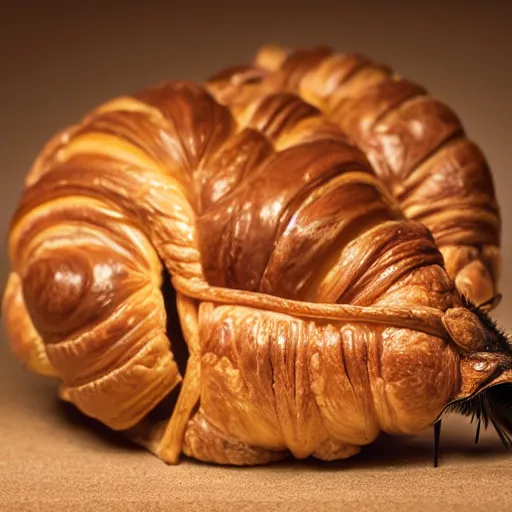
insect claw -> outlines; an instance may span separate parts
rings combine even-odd
[[[441,428],[441,419],[434,424],[434,467],[436,468],[438,467],[439,457],[440,438]]]

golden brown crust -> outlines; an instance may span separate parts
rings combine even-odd
[[[348,458],[381,432],[414,434],[432,423],[450,400],[481,382],[459,361],[481,346],[472,337],[486,335],[486,327],[466,309],[446,270],[435,236],[443,248],[449,272],[470,285],[481,280],[474,262],[482,261],[494,278],[496,271],[496,211],[480,152],[463,138],[459,121],[442,105],[427,98],[421,88],[392,76],[391,71],[360,56],[339,57],[323,46],[310,51],[261,53],[258,58],[266,67],[234,67],[214,77],[203,86],[189,82],[165,82],[102,105],[46,145],[30,173],[10,230],[9,251],[13,269],[4,305],[14,351],[32,370],[57,375],[62,380],[61,397],[113,428],[123,430],[167,462],[176,464],[182,451],[201,460],[232,464],[260,464],[286,457]],[[167,325],[173,305],[165,302],[160,287],[169,274],[177,294],[176,313],[190,357],[182,373],[172,353],[177,342]],[[174,389],[178,399],[166,422],[153,424],[150,412]],[[436,127],[436,135],[411,139],[410,125],[418,117]],[[468,192],[451,205],[457,175],[465,180]],[[434,194],[432,177],[446,175],[447,189]],[[458,209],[456,226],[446,217],[446,205]],[[423,224],[407,219],[404,213],[434,226],[434,238]],[[352,104],[360,116],[338,114]],[[304,93],[314,104],[308,104],[295,93]],[[392,137],[405,142],[393,150]],[[466,212],[478,202],[476,215]]]
[[[46,353],[45,346],[39,334],[35,328],[29,315],[26,309],[21,286],[21,280],[17,274],[13,273],[9,276],[4,293],[2,303],[3,324],[4,324],[12,353],[21,361],[26,369],[35,373],[52,377],[58,377],[57,372],[50,362]]]
[[[245,66],[243,76],[234,68],[228,73],[221,74],[222,82],[213,77],[207,84],[221,102],[240,108],[240,100],[245,104],[260,92],[288,91],[297,94],[324,112],[365,153],[381,180],[398,200],[406,217],[424,223],[431,231],[444,256],[451,277],[455,279],[460,290],[478,304],[485,302],[497,294],[500,262],[499,250],[501,222],[492,179],[486,159],[481,150],[468,138],[458,117],[444,104],[429,96],[426,89],[399,76],[388,67],[357,54],[338,54],[325,47],[293,50],[271,45],[260,48],[252,67]],[[257,77],[248,87],[245,78],[251,74]],[[470,252],[474,255],[468,261],[467,256]]]

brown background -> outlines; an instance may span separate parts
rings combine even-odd
[[[462,118],[470,136],[483,147],[493,170],[503,216],[503,301],[495,315],[503,326],[512,326],[512,213],[510,160],[512,156],[512,3],[461,1],[442,2],[277,2],[169,2],[18,2],[2,9],[0,16],[0,238],[5,241],[8,222],[20,193],[23,177],[43,143],[59,128],[76,120],[96,104],[164,78],[202,79],[222,66],[249,60],[259,45],[271,41],[292,45],[327,43],[342,51],[359,51],[394,66],[402,74],[427,86],[435,96],[450,104]],[[219,509],[247,510],[264,501],[264,509],[334,508],[403,509],[449,508],[454,509],[512,509],[510,490],[512,460],[491,431],[477,448],[471,443],[472,429],[465,421],[450,421],[443,440],[441,468],[431,469],[431,434],[408,441],[383,439],[356,459],[337,464],[287,463],[259,469],[228,469],[185,462],[177,467],[167,467],[151,456],[133,448],[54,400],[55,383],[24,373],[9,355],[4,337],[0,341],[0,510],[40,510],[53,509],[96,510]],[[8,266],[4,242],[0,256],[0,285],[5,282]]]

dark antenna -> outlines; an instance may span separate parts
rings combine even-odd
[[[436,468],[438,467],[439,457],[440,440],[441,426],[441,419],[434,424],[434,467]]]
[[[478,305],[476,307],[480,309],[486,310],[495,309],[500,303],[502,299],[502,295],[503,294],[499,293],[489,299]]]
[[[478,444],[479,440],[480,432],[481,420],[482,419],[478,418],[477,429],[476,428],[475,444]]]

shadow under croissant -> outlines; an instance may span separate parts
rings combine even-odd
[[[397,468],[412,466],[432,467],[434,445],[432,436],[427,432],[423,435],[412,437],[398,437],[381,434],[377,440],[371,444],[362,448],[360,453],[350,458],[337,461],[327,462],[311,458],[303,460],[297,460],[290,457],[284,460],[271,463],[265,466],[260,466],[260,470],[266,468],[281,469],[303,467],[311,469],[326,470],[370,469],[374,468],[391,467]],[[459,437],[455,437],[453,431],[445,441],[441,436],[441,442],[439,466],[450,465],[450,459],[463,457],[469,461],[477,461],[500,457],[509,457],[507,450],[503,447],[498,438],[490,433],[483,438],[479,444],[475,444],[469,429],[468,433]],[[74,427],[86,430],[100,442],[123,451],[135,451],[146,452],[145,449],[129,440],[122,432],[113,431],[98,421],[83,414],[72,404],[57,400],[56,415],[60,416],[63,422]],[[201,465],[211,465],[196,461],[183,456],[183,462]],[[234,470],[244,469],[234,466],[228,466]]]
[[[121,432],[112,430],[99,421],[84,414],[71,403],[56,399],[55,415],[60,417],[63,422],[76,430],[85,431],[101,443],[123,450],[144,451],[144,449],[130,440]]]

